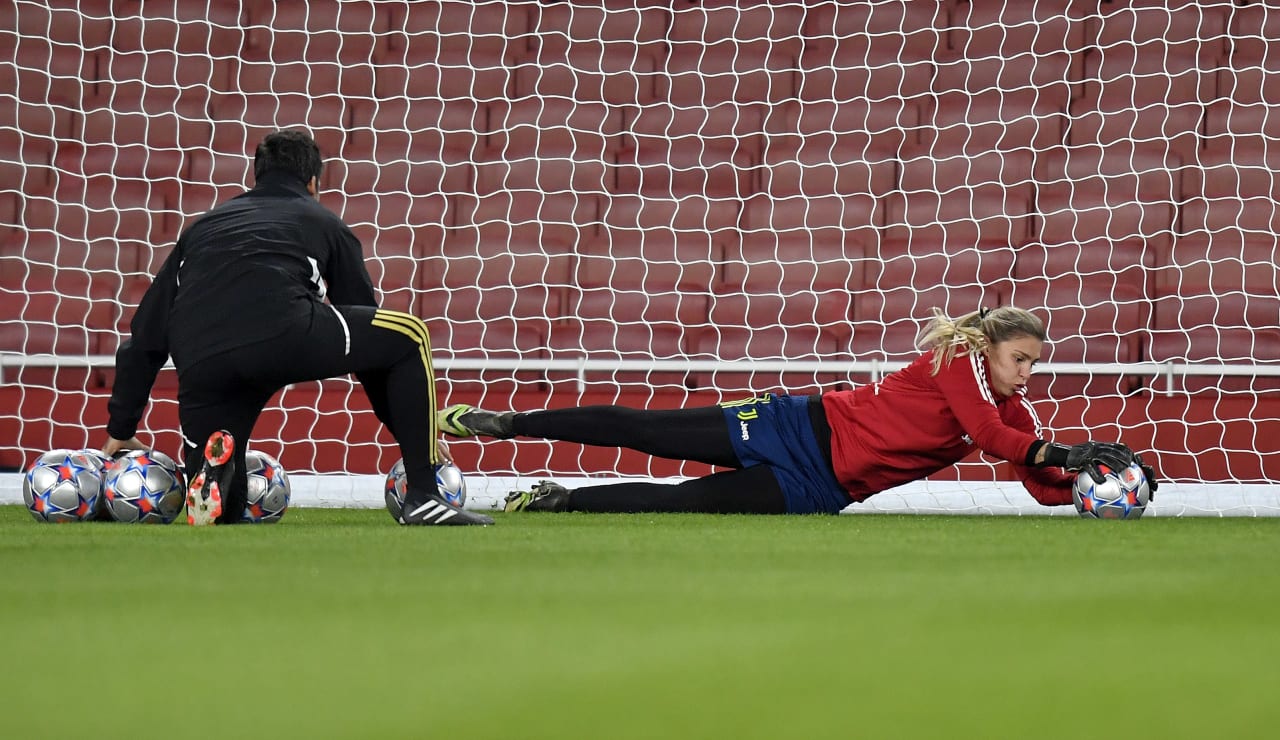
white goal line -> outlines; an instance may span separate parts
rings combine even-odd
[[[1076,517],[1073,506],[1040,507],[1018,482],[913,482],[873,496],[868,501],[847,507],[843,515],[870,514],[1038,516]],[[1147,509],[1146,517],[1280,517],[1280,486],[1265,484],[1209,484],[1163,483],[1155,500]],[[382,509],[384,476],[339,474],[325,475],[291,474],[292,506],[303,508],[335,508]],[[500,510],[504,496],[512,490],[527,489],[537,481],[537,477],[492,476],[470,473],[466,474],[468,494],[466,509],[485,511]],[[0,473],[0,505],[22,504],[22,473]],[[556,477],[556,481],[571,488],[615,482],[646,480],[678,482],[680,478],[565,477]]]

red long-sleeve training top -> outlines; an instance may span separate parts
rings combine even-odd
[[[1042,435],[1038,418],[1022,393],[1001,399],[990,386],[987,359],[980,353],[959,353],[934,376],[932,369],[933,351],[928,351],[907,366],[878,382],[849,391],[825,392],[822,400],[831,432],[832,461],[836,477],[856,502],[900,484],[918,480],[960,461],[977,449],[1013,463],[1021,481],[1034,498],[1043,505],[1070,504],[1073,476],[1055,468],[1031,468],[1025,464],[1030,445]]]

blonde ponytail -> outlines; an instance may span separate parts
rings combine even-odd
[[[1047,338],[1042,321],[1028,311],[1010,306],[991,309],[984,308],[963,315],[956,319],[951,319],[936,307],[932,309],[933,318],[923,332],[918,342],[920,349],[935,349],[932,365],[932,374],[937,374],[943,365],[950,362],[960,351],[975,352],[984,350],[991,345],[1022,336],[1030,336],[1044,342]]]

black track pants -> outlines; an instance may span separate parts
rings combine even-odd
[[[426,327],[420,319],[409,314],[370,307],[317,305],[309,321],[273,340],[245,346],[179,369],[179,414],[186,445],[186,466],[189,478],[200,470],[205,442],[212,432],[223,428],[234,436],[236,473],[231,490],[224,493],[224,511],[218,523],[239,522],[247,497],[244,454],[257,420],[270,398],[288,384],[335,377],[354,372],[366,391],[376,415],[396,438],[403,456],[410,488],[430,490],[436,459],[435,385]]]
[[[773,473],[766,465],[742,468],[731,443],[722,409],[718,406],[675,410],[643,410],[614,406],[593,406],[567,409],[519,413],[514,420],[515,434],[600,446],[629,448],[661,458],[694,461],[732,469],[676,484],[633,482],[577,488],[570,496],[569,510],[599,512],[679,512],[780,514],[786,511],[785,499]]]

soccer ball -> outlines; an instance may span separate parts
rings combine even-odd
[[[1142,468],[1135,462],[1124,470],[1116,471],[1104,466],[1099,467],[1105,478],[1102,483],[1096,483],[1088,471],[1083,471],[1077,475],[1072,492],[1073,501],[1081,517],[1105,519],[1135,519],[1141,517],[1150,500],[1150,489]]]
[[[29,468],[23,479],[23,499],[32,517],[41,522],[59,522],[84,521],[94,518],[100,507],[103,479],[103,469],[108,459],[94,450],[55,449],[40,456]]]
[[[461,507],[466,503],[466,483],[459,468],[451,462],[443,462],[436,467],[436,482],[439,493],[451,504]],[[387,475],[384,491],[385,506],[394,520],[399,521],[402,513],[407,483],[403,460],[399,460]]]
[[[103,482],[103,492],[107,512],[114,521],[168,524],[173,521],[183,509],[186,489],[185,475],[173,459],[163,453],[152,450],[132,450],[113,460],[106,471]]]
[[[246,467],[248,491],[246,506],[242,519],[246,522],[255,523],[274,523],[282,518],[288,507],[291,495],[291,486],[286,471],[276,459],[265,453],[250,449],[246,454]]]

